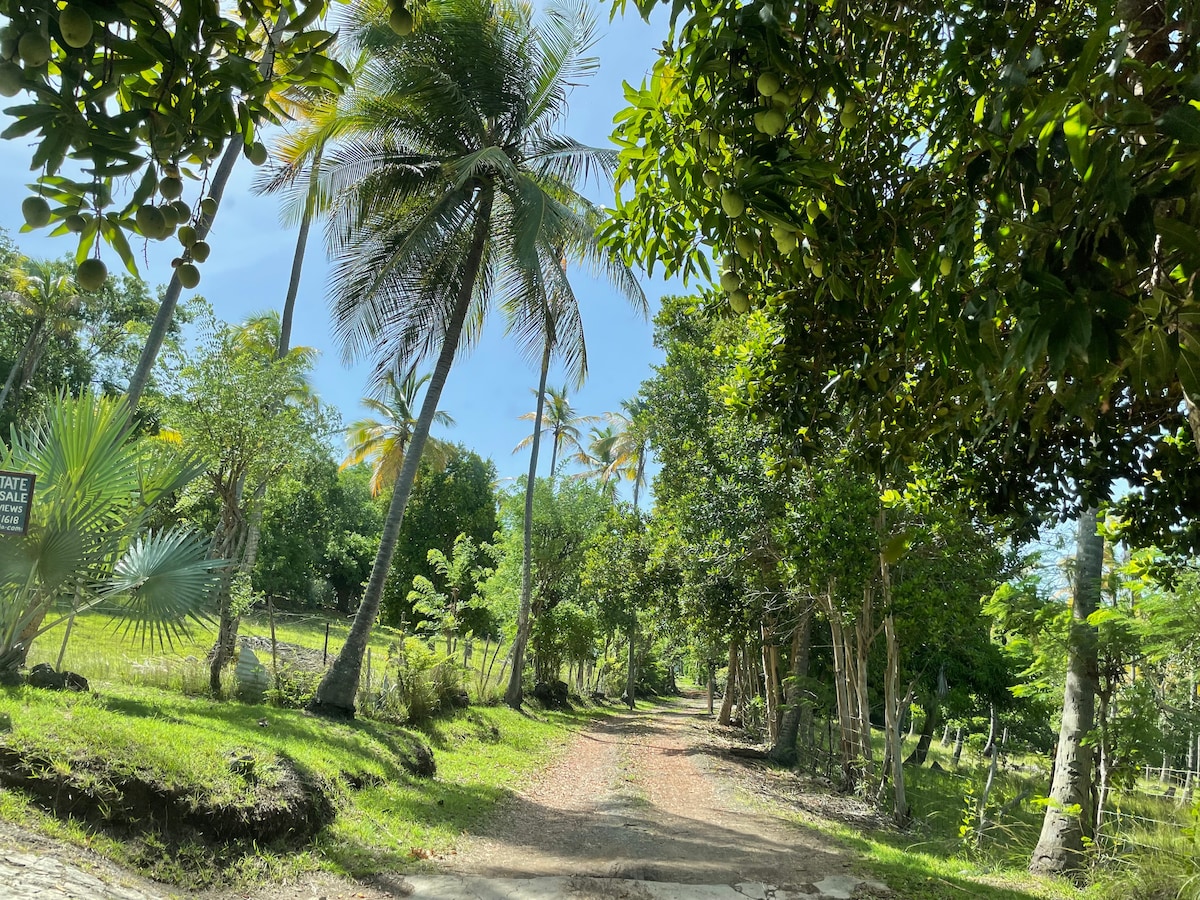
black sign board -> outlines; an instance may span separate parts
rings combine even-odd
[[[23,534],[27,531],[34,490],[35,474],[0,471],[0,534]]]

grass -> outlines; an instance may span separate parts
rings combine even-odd
[[[594,712],[515,712],[503,706],[475,706],[431,721],[420,732],[361,717],[350,723],[329,722],[293,709],[209,699],[206,656],[214,634],[198,627],[165,652],[126,640],[104,615],[93,613],[77,618],[62,666],[90,679],[92,694],[53,693],[24,687],[0,689],[0,714],[11,718],[12,730],[0,734],[0,744],[40,763],[39,777],[69,789],[102,795],[131,776],[189,798],[198,806],[248,810],[269,802],[288,771],[297,772],[332,800],[337,816],[304,848],[221,845],[158,833],[130,834],[115,821],[56,819],[19,791],[0,791],[0,816],[94,849],[157,878],[192,888],[220,881],[240,885],[316,868],[360,878],[386,870],[409,869],[444,851],[542,765]],[[315,617],[276,617],[277,640],[321,651],[327,622]],[[404,767],[402,757],[415,740],[433,747],[438,773],[432,780],[413,777]],[[36,641],[27,662],[56,664],[63,632],[60,627]],[[380,677],[389,646],[399,636],[388,629],[377,629],[371,645]],[[270,636],[265,615],[243,621],[242,636]],[[349,624],[330,624],[330,659],[340,648]]]
[[[808,813],[791,815],[799,822],[833,836],[856,854],[871,873],[887,883],[897,897],[927,900],[1126,900],[1200,900],[1200,879],[1186,880],[1189,872],[1196,873],[1200,852],[1196,831],[1186,828],[1188,810],[1163,799],[1143,793],[1113,797],[1123,814],[1164,821],[1166,825],[1130,819],[1123,822],[1119,837],[1105,844],[1085,888],[1064,880],[1031,877],[1026,868],[1040,833],[1044,811],[1035,799],[1045,792],[1049,762],[1037,756],[1012,755],[999,767],[988,805],[988,826],[981,841],[976,839],[978,799],[982,792],[989,762],[977,752],[965,751],[959,768],[952,762],[952,749],[933,742],[926,767],[906,766],[906,795],[915,820],[903,830],[884,828],[861,830]],[[933,771],[928,765],[936,761],[943,771]]]

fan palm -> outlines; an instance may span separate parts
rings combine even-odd
[[[420,376],[410,369],[400,380],[394,372],[387,373],[377,386],[376,395],[363,398],[361,403],[380,418],[362,418],[350,426],[345,434],[350,450],[341,465],[343,469],[367,461],[372,462],[371,493],[376,496],[395,483],[399,475],[418,420],[416,413],[418,394],[431,378],[429,373]],[[424,449],[424,456],[438,468],[444,467],[452,451],[450,444],[430,437]],[[454,426],[454,419],[442,410],[434,414],[434,423],[445,426]]]
[[[37,476],[31,522],[27,534],[0,537],[0,671],[10,674],[23,662],[32,639],[69,619],[82,608],[110,601],[136,636],[165,644],[201,615],[202,606],[217,580],[214,572],[224,561],[207,559],[207,544],[185,530],[150,532],[144,529],[156,500],[178,490],[200,472],[199,467],[154,447],[154,438],[130,439],[130,411],[124,402],[85,395],[77,399],[57,397],[30,427],[15,432],[11,449],[0,443],[0,469],[29,472]],[[58,602],[70,600],[73,611],[46,624],[45,618]]]
[[[535,27],[529,7],[502,0],[434,0],[418,11],[415,31],[400,39],[385,25],[386,3],[368,2],[353,8],[347,32],[369,56],[345,109],[345,137],[326,149],[321,176],[327,196],[335,198],[327,229],[335,260],[333,278],[335,332],[350,359],[373,359],[378,373],[433,357],[434,367],[386,518],[374,567],[348,638],[309,708],[332,715],[352,716],[361,667],[419,461],[458,346],[475,340],[492,302],[511,312],[510,332],[526,351],[541,350],[549,316],[546,259],[552,247],[572,251],[590,241],[594,222],[579,213],[585,205],[573,187],[599,166],[612,165],[613,153],[590,149],[553,131],[565,112],[567,91],[597,63],[581,55],[592,39],[592,18],[583,2],[548,8],[540,27]],[[593,260],[601,269],[612,263],[605,255]]]
[[[22,350],[10,370],[0,393],[0,410],[4,407],[15,385],[18,394],[29,385],[53,336],[61,332],[71,332],[75,326],[75,314],[79,308],[78,290],[73,278],[64,272],[61,265],[48,261],[32,261],[25,263],[27,270],[17,270],[14,280],[16,289],[5,293],[2,298],[30,322],[28,334]]]

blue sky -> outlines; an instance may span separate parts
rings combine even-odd
[[[295,230],[281,227],[276,199],[255,197],[250,190],[256,169],[243,159],[235,170],[209,238],[213,254],[201,268],[202,280],[198,290],[213,306],[219,318],[235,322],[250,313],[282,306],[294,248]],[[440,436],[463,443],[495,462],[501,479],[523,475],[528,465],[527,454],[512,455],[512,449],[528,432],[529,425],[517,417],[533,408],[537,371],[507,345],[498,319],[492,320],[474,352],[457,360],[439,404],[458,422]],[[571,275],[581,301],[588,340],[590,372],[588,383],[572,397],[577,411],[588,415],[619,409],[621,400],[632,398],[661,356],[652,343],[652,329],[610,288],[576,271]],[[637,84],[647,75],[666,36],[665,14],[648,24],[632,13],[608,22],[608,4],[599,7],[603,35],[594,52],[600,59],[600,71],[572,96],[564,132],[590,145],[607,146],[614,114],[623,107],[622,81]],[[313,378],[322,400],[339,408],[346,423],[361,416],[358,399],[365,392],[367,369],[345,367],[332,338],[326,293],[327,264],[320,238],[309,243],[292,342],[317,348],[321,353]],[[0,222],[26,255],[55,257],[75,252],[73,238],[46,238],[44,232],[21,234],[20,203],[32,178],[28,170],[32,149],[24,139],[0,142]],[[175,242],[170,240],[145,248],[134,244],[142,276],[152,284],[166,282]],[[642,279],[654,314],[663,293],[681,290],[658,279]],[[120,268],[114,253],[105,252],[110,272]],[[607,190],[593,198],[607,203],[611,196]],[[195,191],[187,191],[185,199],[195,202]],[[551,372],[552,385],[562,377]]]

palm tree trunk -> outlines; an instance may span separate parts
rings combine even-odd
[[[505,702],[514,709],[520,709],[523,701],[523,676],[525,653],[531,625],[533,507],[546,385],[552,348],[551,336],[548,331],[542,357],[528,477],[526,485],[521,594],[518,616],[517,630],[513,647],[513,666],[505,696]]]
[[[380,544],[369,581],[348,637],[333,664],[324,676],[308,709],[316,714],[338,718],[353,718],[362,665],[370,633],[378,617],[384,587],[421,457],[438,405],[441,393],[452,365],[481,265],[487,237],[493,198],[490,188],[484,188],[479,199],[479,209],[465,270],[466,274],[449,321],[442,345],[385,519]]]
[[[292,265],[287,294],[281,317],[281,327],[277,352],[277,358],[283,358],[289,352],[291,331],[294,318],[294,310],[300,282],[303,262],[311,221],[310,215],[306,212],[301,221]]]
[[[171,324],[182,288],[177,272],[173,272],[172,277],[146,340],[146,344],[129,384],[127,395],[131,413],[136,413],[140,398],[149,380],[149,376]],[[219,205],[233,168],[244,144],[235,137],[228,142],[213,177],[208,195]],[[281,35],[290,17],[286,11],[281,11],[267,43],[263,56],[258,65],[259,75],[266,79],[274,68],[276,39]],[[195,227],[197,241],[206,239],[212,225],[213,217],[201,214]]]
[[[639,494],[640,488],[645,478],[645,448],[643,444],[643,447],[639,454],[635,470],[633,489],[633,504],[635,511],[638,510],[639,502]]]
[[[1095,699],[1098,683],[1097,631],[1087,620],[1098,604],[1102,583],[1104,538],[1098,534],[1098,512],[1093,508],[1084,512],[1079,519],[1078,544],[1072,615],[1068,643],[1068,663],[1061,725],[1053,779],[1040,837],[1030,864],[1031,871],[1040,874],[1064,874],[1078,870],[1083,863],[1091,826],[1091,759],[1094,749],[1085,741],[1093,726]]]
[[[282,359],[289,352],[295,306],[301,279],[302,268],[312,219],[313,201],[321,157],[319,150],[314,157],[309,170],[309,191],[304,212],[300,223],[286,297],[281,316],[281,325],[276,357]]]
[[[142,394],[148,382],[151,371],[173,320],[174,313],[183,288],[177,272],[173,271],[171,279],[161,302],[136,368],[130,379],[127,395],[130,409],[136,412]],[[241,152],[241,143],[235,139],[229,141],[215,172],[208,195],[219,204],[237,159]],[[205,240],[211,228],[212,217],[201,214],[196,226],[197,240]]]

